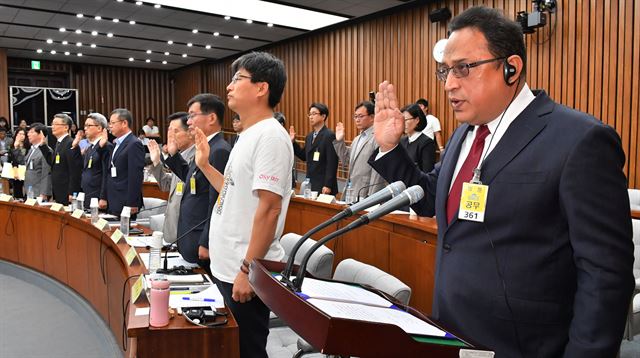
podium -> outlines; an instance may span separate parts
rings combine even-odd
[[[310,344],[325,354],[366,357],[398,357],[419,356],[442,357],[493,357],[493,352],[463,339],[417,336],[410,335],[395,325],[339,318],[329,316],[293,292],[274,276],[284,269],[285,263],[257,259],[251,262],[249,279],[256,293],[269,308]],[[437,327],[458,337],[455,333],[445,329],[439,324],[409,307],[396,303],[397,306]]]

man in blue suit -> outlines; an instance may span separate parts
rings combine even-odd
[[[218,197],[218,192],[212,187],[202,171],[197,168],[194,158],[188,162],[179,154],[174,134],[169,132],[167,148],[170,155],[165,161],[166,165],[185,183],[178,222],[177,237],[185,236],[177,242],[179,251],[185,260],[198,264],[208,271],[210,270],[208,249],[209,245],[209,220],[212,209]],[[207,137],[210,149],[209,161],[218,171],[223,172],[230,154],[231,147],[221,134],[225,105],[218,96],[206,93],[196,95],[188,103],[189,117],[188,121],[190,133],[194,133],[196,127],[201,129]]]
[[[619,137],[614,130],[592,117],[553,102],[543,91],[532,92],[525,83],[526,54],[521,27],[493,9],[475,6],[450,21],[450,34],[437,75],[441,79],[456,117],[461,124],[454,132],[440,161],[431,173],[422,173],[412,163],[399,142],[404,126],[393,86],[385,81],[380,86],[376,102],[375,135],[381,151],[372,156],[370,163],[388,181],[403,180],[408,186],[419,184],[425,189],[426,197],[412,208],[419,214],[430,216],[435,212],[438,225],[438,243],[432,316],[453,331],[495,351],[498,357],[615,357],[620,344],[633,286],[633,247],[626,179],[623,173],[625,159]],[[468,194],[469,187],[477,197]]]
[[[106,175],[106,202],[102,201],[103,207],[106,203],[107,212],[113,215],[120,215],[124,206],[130,207],[132,220],[142,205],[142,191],[144,160],[144,150],[142,144],[131,131],[132,115],[127,109],[120,109],[112,111],[109,121],[109,126],[114,136],[116,136],[115,145],[111,153],[109,165]]]
[[[89,208],[91,198],[97,198],[106,202],[106,176],[109,172],[110,160],[110,156],[113,149],[113,144],[107,142],[107,120],[101,113],[90,113],[87,117],[84,123],[84,129],[90,145],[83,151],[83,164],[81,184],[82,190],[85,195],[84,207]],[[74,146],[78,145],[79,137],[74,142]]]

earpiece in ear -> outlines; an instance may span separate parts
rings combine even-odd
[[[515,66],[511,65],[506,58],[503,62],[504,78],[506,84],[510,86],[514,84],[516,82],[511,82],[509,81],[511,77],[512,77],[516,74],[516,70]]]

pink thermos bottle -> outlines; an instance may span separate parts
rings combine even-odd
[[[163,276],[157,277],[151,280],[150,301],[150,325],[154,327],[162,327],[168,325],[169,321],[169,314],[168,309],[169,305],[170,285],[169,281]]]

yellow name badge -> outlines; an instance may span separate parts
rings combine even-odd
[[[57,154],[56,153],[55,164],[60,164],[60,156],[61,155]]]
[[[125,256],[126,261],[128,266],[132,266],[131,265],[133,261],[137,256],[137,255],[136,251],[134,247],[130,247]]]
[[[180,181],[176,184],[175,194],[179,196],[182,196],[184,188],[184,183]]]
[[[116,245],[123,237],[123,233],[118,229],[116,229],[111,235],[112,242],[113,241]]]
[[[88,167],[89,169],[92,168],[92,158],[91,156],[88,162]]]
[[[35,206],[35,205],[37,202],[37,200],[33,198],[29,199],[28,198],[25,202],[25,205],[31,206]]]
[[[75,218],[80,219],[84,213],[83,210],[77,209],[75,209],[72,214],[71,216]]]
[[[60,203],[55,203],[51,205],[50,210],[55,211],[60,211],[63,207],[64,206]]]
[[[190,191],[191,195],[195,195],[196,193],[196,181],[194,176],[192,176],[190,180]]]
[[[131,302],[133,303],[137,302],[138,299],[144,291],[144,280],[143,275],[140,275],[139,277],[133,285],[131,289]]]
[[[313,161],[317,161],[316,162],[320,160],[320,152],[316,150],[313,154]]]
[[[105,219],[101,218],[93,225],[100,230],[103,230],[108,224],[108,223]]]
[[[484,217],[486,208],[486,204],[489,187],[487,185],[479,184],[475,184],[464,182],[462,188],[460,205],[459,208],[458,219],[480,222],[484,222]]]

